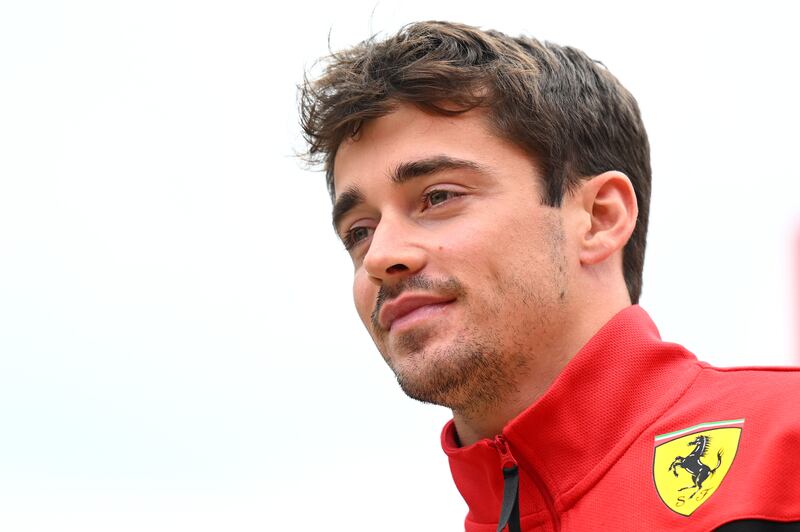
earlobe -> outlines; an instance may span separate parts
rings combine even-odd
[[[617,171],[607,171],[584,182],[577,193],[580,197],[581,204],[590,222],[584,233],[580,251],[580,260],[582,265],[595,265],[601,263],[622,249],[628,241],[635,227],[638,214],[636,195],[630,180],[625,174]]]

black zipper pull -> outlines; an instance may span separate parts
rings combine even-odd
[[[494,445],[500,454],[502,471],[504,480],[504,485],[503,498],[497,532],[501,532],[508,525],[508,532],[521,532],[520,516],[519,509],[519,472],[517,463],[510,451],[508,444],[502,435],[497,435],[494,440]]]

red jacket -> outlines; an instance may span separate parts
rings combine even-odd
[[[543,396],[506,426],[499,438],[483,440],[460,449],[452,420],[443,429],[442,440],[456,485],[470,508],[464,524],[467,532],[496,532],[504,493],[503,464],[519,466],[519,511],[522,530],[577,531],[679,530],[708,531],[733,521],[753,519],[781,522],[800,522],[800,368],[716,368],[697,360],[694,355],[679,345],[663,342],[648,315],[639,306],[631,306],[617,314],[578,352]]]

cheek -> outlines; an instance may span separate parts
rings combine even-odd
[[[509,254],[515,252],[520,246],[523,237],[520,230],[520,223],[503,215],[488,217],[483,217],[472,220],[446,235],[442,240],[443,248],[439,247],[440,252],[449,257],[454,257],[463,262],[467,269],[485,268],[490,264],[502,263]]]
[[[481,223],[472,224],[445,246],[445,252],[451,261],[460,261],[459,270],[472,290],[480,290],[488,305],[510,303],[509,299],[529,291],[525,286],[526,280],[532,281],[542,274],[544,270],[550,266],[549,261],[551,243],[544,233],[544,221],[523,210],[514,214],[510,212],[503,213]]]
[[[376,285],[368,280],[365,274],[358,272],[354,278],[353,287],[353,298],[356,309],[360,318],[365,325],[369,324],[371,313],[377,297],[377,289]]]
[[[500,281],[504,260],[502,250],[503,244],[498,242],[498,233],[492,225],[480,223],[463,224],[457,231],[451,231],[441,237],[434,247],[435,253],[431,254],[430,263],[435,277],[452,277],[462,285],[469,295],[467,300],[473,303],[468,307],[474,318],[476,314],[483,315],[483,311],[494,305],[494,298],[497,290],[502,288]]]

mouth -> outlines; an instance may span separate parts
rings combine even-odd
[[[454,300],[449,301],[426,304],[415,308],[393,319],[388,328],[389,333],[398,333],[412,328],[430,320],[435,319],[448,313]]]
[[[436,318],[444,313],[449,312],[453,302],[459,299],[459,294],[444,294],[422,291],[405,291],[398,296],[391,299],[379,302],[376,310],[373,314],[372,319],[376,331],[380,334],[387,334],[411,327],[424,321]]]

